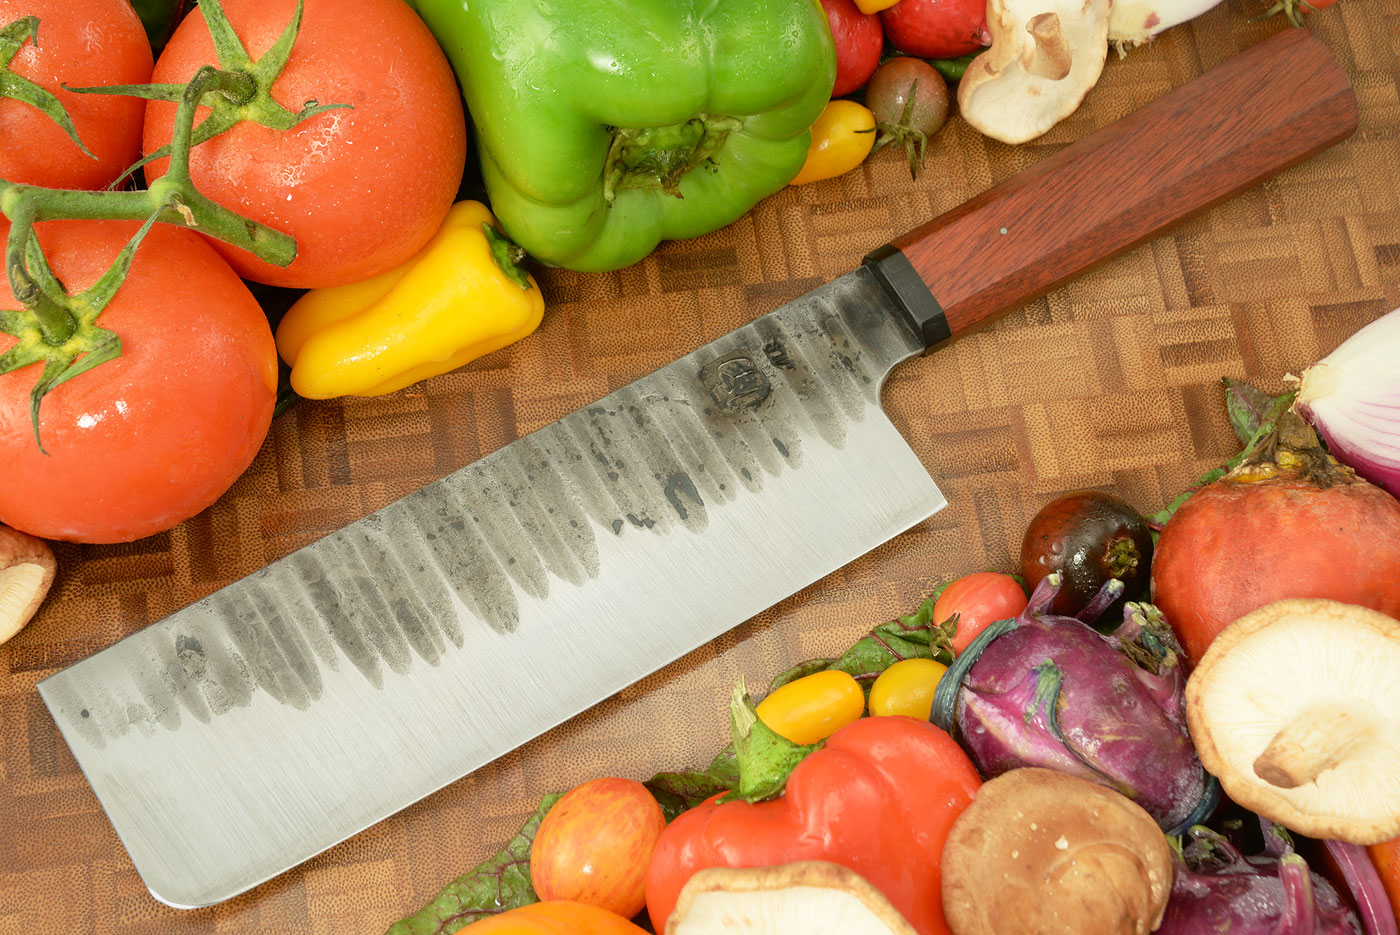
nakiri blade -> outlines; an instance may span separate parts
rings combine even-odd
[[[879,406],[880,387],[893,364],[923,349],[867,268],[862,268],[208,597],[41,682],[39,690],[153,896],[175,907],[199,907],[231,897],[309,858],[551,728],[838,568],[945,506],[943,496]]]

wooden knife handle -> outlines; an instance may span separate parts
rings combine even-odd
[[[1347,137],[1357,126],[1359,109],[1347,75],[1322,41],[1301,28],[1289,28],[939,217],[872,254],[868,261],[907,308],[916,273],[937,301],[909,311],[929,346],[977,327],[1045,293],[1082,272]]]

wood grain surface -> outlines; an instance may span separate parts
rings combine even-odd
[[[927,171],[912,184],[901,155],[885,151],[842,179],[779,192],[734,225],[698,240],[667,245],[637,267],[610,274],[543,273],[550,308],[538,333],[509,349],[389,397],[301,404],[277,420],[256,462],[217,505],[168,533],[125,546],[59,546],[60,578],[40,616],[0,650],[0,935],[103,933],[377,933],[504,842],[544,794],[601,774],[645,778],[658,769],[700,764],[724,743],[726,698],[740,674],[757,684],[799,659],[839,652],[873,624],[909,610],[940,580],[985,567],[1011,569],[1025,523],[1039,506],[1063,491],[1084,487],[1111,490],[1150,512],[1234,450],[1217,381],[1223,375],[1252,380],[1272,390],[1362,325],[1400,304],[1400,0],[1346,0],[1308,21],[1346,69],[1360,101],[1360,128],[1349,140],[1045,296],[988,328],[899,368],[886,388],[886,408],[951,500],[948,510],[590,711],[285,875],[225,904],[189,913],[169,909],[150,898],[34,690],[36,681],[190,602],[653,369],[855,266],[865,253],[1008,178],[1283,28],[1281,22],[1251,23],[1261,0],[1228,0],[1205,16],[1109,63],[1081,110],[1040,140],[1015,148],[983,139],[956,118],[929,146]],[[1285,74],[1272,90],[1287,97],[1293,79]]]

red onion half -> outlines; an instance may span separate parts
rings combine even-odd
[[[1361,328],[1325,358],[1303,372],[1295,407],[1323,437],[1332,455],[1368,480],[1400,498],[1400,308]]]

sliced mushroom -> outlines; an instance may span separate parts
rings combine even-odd
[[[812,861],[757,868],[711,868],[697,872],[684,886],[664,930],[670,935],[918,935],[914,929],[878,890],[856,872],[835,863]]]
[[[1040,136],[1076,109],[1101,75],[1107,53],[1111,0],[987,0],[988,27],[993,37],[992,47],[971,62],[959,84],[958,98],[962,116],[984,135],[1015,145]]]
[[[982,786],[974,802],[956,819],[942,852],[942,887],[945,916],[954,935],[1146,935],[1161,923],[1173,880],[1172,849],[1155,821],[1144,809],[1120,794],[1088,780],[1043,768],[1021,768],[1005,773]]]
[[[47,594],[56,573],[56,562],[50,548],[41,540],[0,524],[0,644],[4,643],[18,632],[33,616]]]
[[[1235,802],[1304,835],[1365,845],[1381,842],[1400,835],[1400,621],[1368,608],[1319,599],[1286,599],[1269,604],[1233,622],[1218,635],[1187,682],[1187,721],[1202,763]]]

